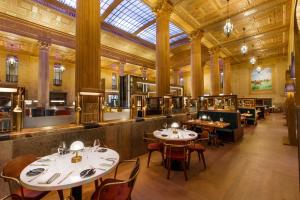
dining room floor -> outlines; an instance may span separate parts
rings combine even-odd
[[[167,170],[161,166],[161,158],[159,153],[153,153],[151,159],[150,168],[146,167],[147,158],[147,154],[140,156],[142,166],[132,196],[132,200],[173,200],[177,199],[182,200],[299,200],[298,169],[298,160],[297,147],[282,145],[282,138],[287,135],[287,128],[285,125],[285,120],[283,114],[271,114],[264,120],[260,120],[257,126],[250,126],[245,129],[245,134],[243,140],[236,143],[226,144],[222,147],[208,147],[205,155],[208,169],[204,170],[202,163],[199,163],[196,154],[193,154],[190,168],[188,172],[188,181],[185,181],[183,172],[179,171],[173,172],[172,170],[170,180],[166,180]],[[90,199],[91,195],[94,190],[94,184],[88,184],[83,187],[83,199]],[[127,176],[131,169],[130,165],[124,165],[120,170],[120,178]],[[58,199],[56,192],[52,192],[44,199]],[[66,196],[70,191],[65,191]]]

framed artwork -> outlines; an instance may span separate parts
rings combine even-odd
[[[265,91],[269,91],[273,89],[272,82],[272,68],[270,67],[266,67],[268,68],[261,68],[260,70],[254,69],[252,70],[251,75],[251,91],[254,92]]]

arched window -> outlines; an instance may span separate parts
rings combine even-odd
[[[18,82],[18,58],[15,56],[7,56],[6,63],[6,82],[11,82],[15,83]]]
[[[61,86],[62,84],[62,74],[65,69],[63,65],[59,63],[55,63],[54,66],[54,74],[53,85],[57,86]]]

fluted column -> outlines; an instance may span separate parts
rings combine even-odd
[[[223,94],[226,95],[230,95],[232,93],[231,80],[231,59],[232,58],[228,57],[224,59],[224,67],[223,69],[224,79]]]
[[[49,43],[44,41],[40,41],[39,44],[39,60],[38,79],[38,97],[39,105],[42,107],[48,107],[49,105],[49,86],[50,88],[49,81],[49,48],[50,44]]]
[[[76,71],[75,75],[76,79],[76,92],[84,91],[93,92],[100,92],[100,85],[101,75],[99,63],[100,63],[100,0],[77,0],[76,19]]]
[[[220,49],[218,48],[214,48],[210,50],[210,55],[211,63],[210,70],[211,88],[211,95],[219,95],[220,93],[220,72],[219,59]]]
[[[203,36],[203,32],[200,30],[196,30],[198,31],[195,31],[190,35],[191,39],[191,91],[192,99],[196,99],[200,96],[203,96],[204,90],[204,78],[202,65],[201,50],[201,40]]]
[[[170,45],[169,41],[170,37],[169,32],[169,27],[170,15],[173,9],[172,4],[166,0],[162,0],[158,5],[155,10],[156,16],[156,96],[161,97],[170,94]]]
[[[178,70],[173,70],[173,83],[171,84],[178,85],[179,85],[180,73],[180,71]]]
[[[124,76],[125,75],[124,71],[125,69],[125,65],[126,63],[122,61],[119,63],[119,76]]]

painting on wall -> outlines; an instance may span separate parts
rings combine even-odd
[[[272,90],[272,68],[261,68],[257,69],[253,69],[251,75],[251,90],[255,92],[260,91]]]

